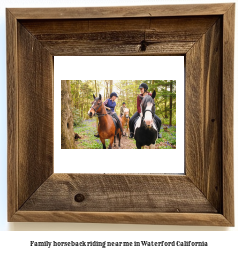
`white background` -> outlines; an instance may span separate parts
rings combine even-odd
[[[82,57],[54,57],[54,139],[54,172],[61,173],[184,173],[184,56],[145,56],[141,57],[135,56],[98,56]],[[176,80],[176,149],[142,149],[144,150],[130,149],[101,150],[95,149],[61,149],[61,80],[106,80]],[[123,167],[117,162],[123,158],[123,165],[128,165],[128,167]],[[97,167],[95,167],[95,162],[103,162],[97,163]],[[76,161],[75,158],[81,158]],[[105,168],[105,160],[107,165]]]
[[[42,0],[31,1],[29,0],[1,0],[0,5],[0,84],[0,132],[1,136],[0,151],[0,228],[3,232],[0,233],[0,243],[3,253],[11,253],[11,251],[22,253],[33,253],[42,253],[42,251],[54,253],[61,253],[71,249],[31,249],[29,247],[29,241],[34,240],[39,241],[64,239],[81,240],[88,237],[92,240],[102,239],[121,240],[127,239],[127,241],[141,240],[145,239],[158,240],[162,239],[171,240],[186,240],[195,239],[198,241],[204,239],[211,243],[209,248],[185,248],[167,249],[162,251],[162,249],[148,249],[140,248],[139,251],[150,251],[150,253],[175,253],[202,253],[223,253],[230,250],[231,253],[237,253],[238,226],[233,228],[215,227],[166,226],[150,225],[99,224],[87,223],[84,224],[78,223],[7,223],[7,213],[6,209],[7,205],[7,152],[6,97],[6,62],[5,7],[59,7],[100,6],[136,5],[173,4],[210,3],[237,2],[228,0],[216,1],[212,0],[206,1],[202,0],[198,1],[194,0],[177,1],[173,0],[135,1],[131,0],[105,1],[104,0],[96,1],[56,0],[58,1]],[[237,72],[235,72],[235,95],[234,106],[235,110],[234,119],[234,130],[237,129],[238,119]],[[237,190],[238,178],[237,180],[238,157],[234,156],[235,168],[235,195],[236,201],[235,206],[237,219],[238,215],[237,197],[238,195]],[[237,141],[237,132],[234,131],[234,150],[236,156],[238,146]],[[65,230],[78,231],[76,232],[41,232],[50,230],[63,231]],[[235,70],[237,70],[237,44],[236,42],[235,55]],[[79,232],[81,231],[114,231],[112,232]],[[119,251],[126,251],[131,253],[133,249],[119,249]],[[35,231],[37,232],[4,232],[5,231]],[[238,22],[236,17],[236,39],[237,37]],[[95,249],[84,250],[88,253]],[[80,253],[81,250],[76,249],[74,252]],[[114,252],[118,252],[118,249],[113,249]],[[133,233],[128,231],[139,231]],[[236,4],[236,14],[238,13]],[[101,249],[96,249],[98,253]],[[171,232],[162,232],[164,231],[173,231]],[[236,218],[236,225],[238,223]]]

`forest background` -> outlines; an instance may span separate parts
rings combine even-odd
[[[125,101],[127,107],[130,111],[130,118],[137,110],[137,96],[140,92],[138,88],[141,83],[143,82],[147,84],[149,88],[148,91],[151,92],[156,91],[155,103],[156,109],[156,114],[161,120],[163,125],[176,126],[176,80],[70,80],[71,93],[72,97],[71,98],[72,103],[71,104],[73,116],[74,123],[74,127],[81,126],[84,120],[88,119],[87,113],[91,106],[93,99],[93,93],[97,98],[100,93],[103,97],[103,101],[110,97],[111,92],[116,92],[118,96],[116,101],[117,105],[115,109],[117,115],[120,115],[120,108]]]

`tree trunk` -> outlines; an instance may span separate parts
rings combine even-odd
[[[113,91],[113,80],[110,80],[110,95]]]
[[[170,120],[169,125],[172,126],[172,82],[174,81],[170,81]]]
[[[168,118],[167,111],[167,83],[166,81],[165,88],[165,92],[166,90],[165,95],[165,118]]]
[[[96,97],[100,96],[99,95],[99,91],[98,93],[99,90],[99,87],[97,87],[97,83],[95,79],[95,83]],[[99,121],[97,116],[96,121],[96,132],[98,129],[98,123]]]
[[[106,85],[106,98],[109,98],[109,83],[106,79],[105,81]]]
[[[74,138],[73,119],[71,107],[70,108],[71,102],[70,83],[70,81],[62,80],[61,83],[61,149],[74,149],[76,148]]]
[[[96,81],[95,79],[95,94],[96,92],[95,96],[98,97],[98,91]]]

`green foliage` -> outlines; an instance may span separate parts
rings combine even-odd
[[[147,83],[149,88],[148,91],[152,93],[155,89],[156,93],[155,101],[156,109],[156,115],[162,120],[162,124],[176,126],[176,80],[112,80],[114,81],[106,80],[71,80],[72,107],[76,110],[74,116],[75,120],[75,127],[83,121],[83,120],[88,119],[87,113],[91,106],[93,99],[93,94],[97,97],[100,93],[104,101],[109,97],[112,90],[118,94],[118,98],[116,101],[117,105],[115,109],[117,114],[120,115],[120,108],[125,101],[127,107],[130,111],[130,117],[137,111],[137,97],[140,92],[139,85],[143,82]],[[78,120],[80,116],[81,120]]]
[[[101,142],[99,138],[94,137],[94,134],[96,134],[95,127],[96,123],[96,119],[88,119],[90,120],[85,120],[83,126],[74,128],[75,133],[78,133],[81,138],[82,136],[82,139],[79,139],[78,149],[102,149],[103,147]],[[109,140],[106,140],[106,147],[110,146],[109,145]]]
[[[176,126],[167,126],[167,130],[166,132],[164,128],[161,128],[160,133],[162,134],[162,138],[156,140],[157,145],[158,144],[161,143],[164,145],[159,148],[164,149],[172,149],[172,146],[176,146]]]
[[[78,109],[74,108],[72,109],[73,115],[73,126],[75,127],[82,126],[83,124],[83,119],[84,118],[80,117],[80,113]]]
[[[94,90],[92,86],[94,81],[90,80],[85,81],[79,80],[71,80],[71,87],[72,103],[72,107],[76,110],[78,110],[76,116],[74,113],[74,117],[76,117],[80,116],[82,119],[82,121],[87,118],[88,118],[87,113],[90,107],[91,107],[91,103],[93,100],[93,94]],[[77,119],[76,122],[78,121]]]
[[[155,101],[156,107],[156,115],[157,115],[161,118],[162,122],[162,124],[171,125],[176,125],[176,81],[174,80],[145,80],[144,82],[148,84],[149,88],[149,92],[151,92],[152,93],[155,89],[156,93]],[[170,115],[172,120],[170,123]]]

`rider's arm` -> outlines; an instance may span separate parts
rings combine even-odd
[[[106,106],[108,102],[108,100],[107,98],[104,102],[105,107]]]
[[[120,114],[123,115],[124,111],[123,112],[123,107],[121,106],[120,110]]]
[[[140,109],[141,100],[139,94],[137,97],[137,109],[138,113],[141,113],[141,107]]]
[[[111,110],[110,108],[106,106],[108,102],[108,100],[107,98],[104,102],[104,104],[106,108],[106,109]]]

